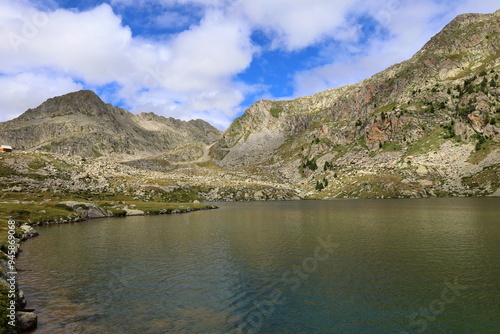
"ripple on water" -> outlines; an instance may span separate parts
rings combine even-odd
[[[32,308],[37,308],[40,328],[35,333],[139,333],[143,334],[184,333],[237,333],[236,329],[250,319],[259,322],[260,333],[386,333],[419,330],[409,324],[409,316],[439,299],[447,280],[461,279],[468,288],[433,321],[428,323],[429,332],[468,332],[493,333],[500,327],[500,262],[500,227],[497,221],[500,201],[493,199],[438,199],[440,200],[356,201],[221,204],[221,210],[201,212],[191,216],[188,225],[182,216],[134,217],[41,229],[41,236],[23,244],[24,253],[19,257],[20,283]],[[325,260],[304,270],[304,263],[311,265],[320,239],[329,237],[340,246]],[[254,317],[258,304],[268,302],[275,288],[283,292],[283,303],[275,304],[270,315]]]

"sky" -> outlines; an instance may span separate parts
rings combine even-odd
[[[84,89],[93,90],[107,103],[122,107],[134,113],[149,112],[185,120],[202,118],[223,131],[255,101],[263,99],[291,99],[358,82],[394,64],[408,59],[457,15],[464,13],[491,13],[500,8],[497,0],[191,0],[0,0],[0,122],[12,119],[49,98]]]

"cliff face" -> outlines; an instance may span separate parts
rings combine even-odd
[[[212,148],[211,155],[224,167],[240,167],[264,162],[277,155],[285,160],[300,159],[298,150],[290,155],[288,142],[294,141],[294,146],[303,146],[317,138],[325,145],[320,154],[334,153],[337,146],[352,145],[372,153],[388,143],[405,149],[440,126],[446,126],[464,142],[476,140],[478,135],[494,142],[500,142],[500,131],[496,123],[499,107],[500,83],[498,79],[500,63],[500,10],[492,14],[467,14],[459,16],[448,25],[409,60],[395,65],[358,84],[329,90],[318,94],[289,101],[259,101],[247,110],[244,115],[235,121]]]
[[[122,158],[161,154],[189,142],[201,143],[207,145],[212,143],[220,138],[220,131],[200,119],[187,122],[171,118],[166,118],[150,113],[135,115],[123,109],[106,104],[94,93],[90,91],[81,91],[57,97],[48,100],[35,109],[30,109],[16,119],[0,124],[0,141],[9,144],[19,150],[38,150],[71,155],[79,155],[85,157],[109,156]]]

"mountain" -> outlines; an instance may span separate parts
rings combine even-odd
[[[172,118],[166,118],[150,113],[135,115],[123,109],[104,103],[93,91],[84,90],[49,99],[35,109],[30,109],[16,119],[6,122],[0,123],[0,142],[9,144],[18,150],[36,150],[87,157],[111,156],[121,158],[156,155],[169,151],[190,142],[208,145],[220,138],[221,132],[204,121],[200,120],[183,121]]]
[[[328,90],[318,94],[289,101],[259,101],[252,106],[225,131],[221,138],[211,148],[210,156],[221,166],[230,169],[253,168],[258,167],[294,183],[307,183],[321,189],[335,178],[333,195],[364,196],[364,190],[351,189],[348,182],[363,182],[368,190],[390,181],[391,185],[390,196],[405,196],[413,191],[401,192],[411,184],[422,184],[435,194],[461,193],[465,177],[481,179],[480,173],[489,175],[487,188],[497,189],[500,178],[499,164],[500,118],[500,10],[492,14],[467,14],[458,16],[410,59],[395,65],[357,84]]]
[[[46,153],[37,152],[0,154],[0,192],[17,198],[15,192],[42,193],[72,193],[85,198],[104,198],[119,199],[122,195],[144,200],[177,201],[202,200],[215,201],[319,198],[386,198],[446,196],[500,196],[500,11],[490,14],[459,15],[410,59],[395,65],[357,84],[328,90],[317,94],[288,101],[257,101],[222,134],[201,120],[185,122],[152,114],[136,115],[104,103],[92,92],[82,91],[51,99],[14,120],[0,124],[0,141],[17,149],[52,152]],[[81,159],[80,156],[95,157],[103,155],[102,159]]]

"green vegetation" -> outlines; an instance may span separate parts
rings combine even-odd
[[[66,208],[58,207],[55,202],[49,201],[38,203],[30,201],[29,201],[19,203],[15,202],[4,202],[0,204],[0,218],[2,221],[11,217],[19,223],[30,223],[54,221],[64,217],[68,217],[71,211]]]
[[[344,179],[345,184],[342,189],[341,198],[370,198],[379,197],[388,198],[409,197],[409,194],[414,190],[412,185],[401,183],[401,176],[390,174],[381,174],[379,175],[372,175],[354,176]]]
[[[477,164],[484,160],[493,150],[500,148],[500,143],[495,142],[489,138],[481,135],[476,134],[472,137],[478,140],[477,141],[475,146],[475,150],[472,151],[469,157],[468,162],[473,164]]]
[[[377,114],[381,114],[382,119],[388,118],[387,117],[389,112],[393,110],[397,107],[397,103],[395,102],[393,102],[377,109],[374,113]]]
[[[423,154],[434,150],[438,150],[441,145],[445,140],[445,137],[449,136],[450,132],[440,127],[439,127],[429,132],[413,143],[409,146],[406,156],[413,155]]]
[[[283,112],[283,108],[280,106],[274,105],[270,110],[271,115],[276,118],[279,118],[280,114]]]
[[[0,285],[0,333],[5,333],[7,329],[7,328],[11,327],[8,324],[9,319],[7,317],[8,313],[7,312],[7,308],[9,305],[10,300],[8,297],[8,291],[9,291],[8,287],[4,286],[5,285]],[[0,267],[0,271],[2,270]]]
[[[386,152],[394,152],[401,151],[403,148],[401,144],[399,142],[395,141],[389,141],[385,142],[379,142],[379,149],[374,151],[370,151],[369,154],[370,157],[373,157],[379,154]]]
[[[320,191],[328,187],[328,181],[326,177],[325,177],[321,180],[317,180],[315,188],[318,191]]]
[[[334,170],[334,166],[331,162],[327,161],[325,161],[323,168],[324,171],[330,170],[332,171]]]
[[[211,205],[200,203],[178,203],[156,202],[146,202],[139,200],[135,200],[130,197],[124,196],[116,196],[114,200],[109,200],[113,197],[108,197],[104,200],[88,201],[76,196],[62,197],[49,194],[32,195],[23,193],[5,193],[2,197],[2,203],[0,203],[0,245],[4,245],[6,238],[7,221],[10,216],[19,223],[26,223],[49,222],[58,221],[62,219],[66,220],[79,217],[79,214],[69,207],[59,202],[72,201],[84,202],[81,207],[86,209],[85,203],[94,204],[112,212],[116,216],[124,216],[126,206],[152,214],[163,212],[167,213],[177,209],[183,212],[202,209],[211,208]],[[37,196],[41,196],[46,199],[41,202],[41,197]]]
[[[318,166],[317,167],[316,159],[314,158],[311,159],[307,158],[306,159],[303,163],[302,166],[304,169],[309,169],[313,171],[317,170]]]
[[[46,166],[47,164],[47,162],[39,158],[36,158],[29,162],[28,167],[33,170],[36,171],[37,171],[42,168]]]
[[[454,130],[453,124],[453,120],[451,124],[443,125],[440,126],[447,131],[447,133],[443,135],[443,139],[453,139],[457,141],[460,141],[460,139],[456,134]]]
[[[18,175],[18,173],[12,168],[8,166],[6,166],[0,162],[0,177],[7,177],[15,175]]]
[[[384,142],[381,148],[382,151],[385,152],[389,152],[400,151],[404,148],[402,146],[399,142],[393,141],[386,141],[388,142]]]

